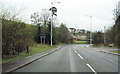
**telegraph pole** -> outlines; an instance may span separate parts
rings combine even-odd
[[[53,2],[51,2],[51,47],[52,45],[52,23],[53,25],[52,21],[53,23],[53,17],[52,10],[52,6]]]
[[[90,45],[92,45],[92,16],[90,16],[90,31],[91,29],[90,36]]]
[[[93,42],[92,35],[92,16],[90,15],[84,15],[90,17],[90,45],[92,45],[92,40]]]
[[[106,46],[106,32],[105,34],[106,29],[104,25],[104,46]]]
[[[52,32],[53,20],[53,14],[52,7],[53,3],[61,3],[59,2],[51,2],[51,47],[52,45]]]

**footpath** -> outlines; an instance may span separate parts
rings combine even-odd
[[[120,49],[111,47],[90,47],[98,51],[106,53],[110,53],[111,54],[120,56],[120,53],[116,53],[111,51],[116,51],[120,50]]]
[[[58,47],[51,49],[47,51],[42,52],[37,54],[28,56],[17,60],[15,61],[13,61],[2,64],[2,72],[4,73],[11,72],[22,67],[35,61],[41,58],[54,52],[60,49],[62,46],[58,46]]]

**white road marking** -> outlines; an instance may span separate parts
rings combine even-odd
[[[79,57],[82,59],[84,59],[80,54],[79,55],[78,52],[75,50],[73,51],[77,54],[78,54]]]
[[[97,74],[97,73],[89,64],[85,64],[95,73],[93,74]]]
[[[82,59],[84,59],[79,53],[78,56]]]
[[[76,54],[78,52],[74,50]]]

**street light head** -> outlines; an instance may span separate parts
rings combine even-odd
[[[51,4],[56,3],[61,3],[59,2],[51,2]]]
[[[84,15],[86,16],[93,17],[90,15]]]
[[[58,3],[60,3],[59,1]]]
[[[50,3],[53,4],[53,2]]]

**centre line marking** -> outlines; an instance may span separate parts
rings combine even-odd
[[[73,49],[76,54],[77,52],[77,51]]]
[[[95,73],[93,74],[97,74],[97,73],[89,64],[85,64]]]
[[[82,59],[85,59],[79,54],[78,54],[76,50],[73,51]]]
[[[74,49],[75,53],[78,53],[75,51]]]
[[[79,53],[78,56],[82,59],[84,59]]]

